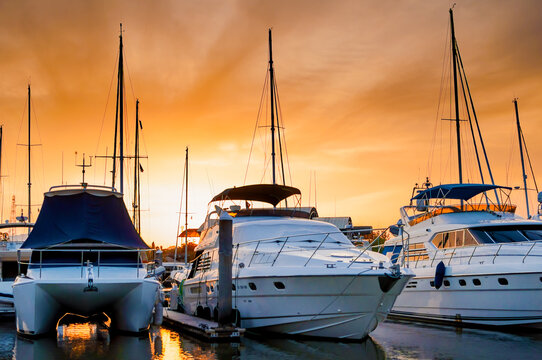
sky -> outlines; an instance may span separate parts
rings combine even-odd
[[[32,87],[32,144],[41,144],[32,148],[32,202],[37,212],[44,192],[54,185],[81,183],[80,163],[84,152],[87,157],[112,153],[115,103],[115,72],[118,53],[119,22],[123,24],[127,110],[127,154],[133,153],[135,101],[138,97],[143,128],[141,153],[145,153],[142,178],[142,236],[149,244],[174,245],[177,232],[185,151],[189,146],[189,227],[198,227],[204,218],[210,198],[227,187],[243,185],[267,68],[268,27],[273,29],[273,52],[291,180],[303,193],[302,206],[317,205],[320,216],[351,216],[355,225],[385,227],[397,221],[400,207],[408,204],[413,185],[429,176],[434,184],[458,181],[452,123],[441,120],[450,116],[448,60],[450,1],[348,1],[281,0],[265,1],[12,1],[0,0],[0,122],[3,126],[2,179],[2,219],[9,219],[12,195],[16,196],[16,214],[26,202],[27,162],[25,144],[27,140],[27,84]],[[542,3],[536,0],[455,1],[454,15],[456,35],[496,183],[511,186],[521,186],[521,172],[512,100],[518,97],[520,115],[535,174],[542,172],[542,149],[537,140],[542,128]],[[269,131],[264,114],[257,128],[246,183],[270,182],[267,150]],[[86,173],[88,183],[110,185],[110,164],[95,158]],[[473,156],[465,145],[466,181],[475,181]],[[526,214],[523,195],[518,189],[511,194],[520,214]],[[131,207],[131,170],[127,168],[125,202]],[[536,192],[530,191],[531,207],[536,205]]]

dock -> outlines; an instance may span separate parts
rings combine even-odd
[[[193,316],[183,313],[165,308],[163,310],[163,319],[164,323],[175,328],[177,328],[191,335],[209,342],[239,342],[245,331],[245,329],[230,326],[220,327],[218,323],[213,321]]]

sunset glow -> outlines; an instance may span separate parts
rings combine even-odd
[[[127,130],[126,154],[134,153],[135,98],[140,99],[140,115],[143,125],[141,153],[149,158],[142,160],[142,235],[148,244],[171,246],[176,242],[186,145],[189,149],[189,228],[199,228],[211,197],[228,187],[243,185],[267,64],[267,29],[273,28],[274,59],[292,183],[303,192],[302,206],[317,205],[320,216],[351,216],[355,225],[385,227],[397,221],[399,207],[408,202],[413,185],[429,176],[433,184],[458,181],[451,124],[442,120],[451,112],[446,86],[441,87],[449,27],[449,1],[135,1],[0,1],[0,74],[0,124],[4,124],[2,156],[3,195],[2,221],[10,217],[11,195],[16,195],[17,217],[26,201],[27,151],[17,144],[26,143],[26,84],[32,84],[32,144],[42,144],[33,148],[33,203],[38,204],[50,185],[81,183],[81,169],[75,166],[85,156],[112,154],[115,111],[115,71],[118,52],[119,23],[123,23],[126,67]],[[535,1],[457,1],[454,10],[457,37],[496,183],[509,186],[523,186],[512,98],[519,98],[519,111],[535,174],[542,172],[542,148],[538,140],[542,127],[542,3]],[[270,181],[268,158],[268,128],[257,128],[246,184]],[[110,185],[110,162],[93,158],[93,167],[87,170],[87,183]],[[132,162],[127,162],[125,204],[131,209]],[[474,159],[467,149],[466,181],[476,181]],[[511,195],[520,215],[526,215],[523,193],[516,189]],[[536,209],[536,192],[531,192],[531,209]]]

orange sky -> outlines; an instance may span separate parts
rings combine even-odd
[[[24,150],[15,144],[25,142],[26,86],[31,81],[36,119],[32,143],[41,143],[33,155],[33,198],[41,202],[43,191],[61,182],[64,153],[64,181],[70,183],[80,182],[80,170],[74,167],[74,153],[103,154],[107,145],[112,150],[114,115],[114,85],[106,107],[118,49],[118,23],[123,22],[126,63],[129,135],[133,139],[134,96],[139,98],[145,148],[149,161],[145,163],[142,224],[144,239],[165,245],[175,244],[185,146],[190,146],[190,226],[200,226],[210,197],[229,186],[242,185],[267,64],[267,27],[273,27],[275,64],[293,183],[304,192],[303,205],[308,205],[310,173],[316,172],[318,209],[321,216],[350,215],[358,225],[386,226],[398,219],[398,208],[408,201],[413,184],[429,174],[434,183],[457,181],[455,158],[450,158],[449,123],[438,132],[430,174],[427,167],[436,119],[447,114],[436,115],[448,25],[449,1],[271,1],[0,1],[0,123],[4,124],[4,220],[9,214],[9,196],[16,193],[18,205],[26,202],[26,159]],[[519,97],[520,114],[535,171],[542,171],[542,148],[536,140],[542,129],[542,5],[537,1],[455,1],[456,32],[496,181],[505,185],[521,185],[512,98]],[[260,182],[263,166],[263,146],[257,137],[247,183]],[[87,173],[89,182],[104,184],[104,162],[100,159]],[[516,191],[514,198],[524,214],[523,195]],[[131,139],[127,153],[133,152]]]

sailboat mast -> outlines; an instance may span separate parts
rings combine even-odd
[[[188,147],[186,147],[185,168],[185,177],[186,181],[185,194],[185,258],[185,266],[187,263],[188,254],[187,256],[188,231],[188,164]]]
[[[31,223],[31,89],[29,84],[28,86],[28,185],[28,222]]]
[[[122,24],[120,24],[120,39],[119,62],[118,76],[119,78],[119,96],[118,100],[119,106],[119,149],[120,187],[120,192],[123,193],[123,182],[124,169],[123,165],[124,161],[124,125],[123,127],[124,119],[124,85],[123,62],[123,52],[122,29]]]
[[[515,108],[516,120],[518,136],[522,168],[522,173],[524,188],[526,204],[527,213],[527,217],[530,218],[530,214],[528,197],[527,182],[527,176],[525,170],[524,158],[523,151],[523,147],[522,132],[519,117],[517,98],[513,100]]]
[[[462,174],[462,168],[461,147],[460,130],[459,107],[458,89],[457,76],[457,48],[455,34],[453,16],[453,10],[450,8],[451,34],[451,42],[453,58],[454,92],[455,102],[456,130],[458,158],[459,180],[459,184],[463,183]]]
[[[137,98],[136,103],[136,113],[135,136],[134,163],[134,184],[133,207],[133,220],[135,228],[140,234],[140,224],[139,195],[140,197],[139,190],[139,124],[138,113],[139,105],[139,101]]]
[[[275,163],[275,118],[274,120],[275,114],[275,110],[274,101],[275,103],[274,94],[274,74],[272,54],[272,31],[273,30],[269,29],[269,61],[270,83],[270,96],[271,118],[271,138],[272,154],[271,152],[272,160],[272,176],[273,184],[276,184]]]

